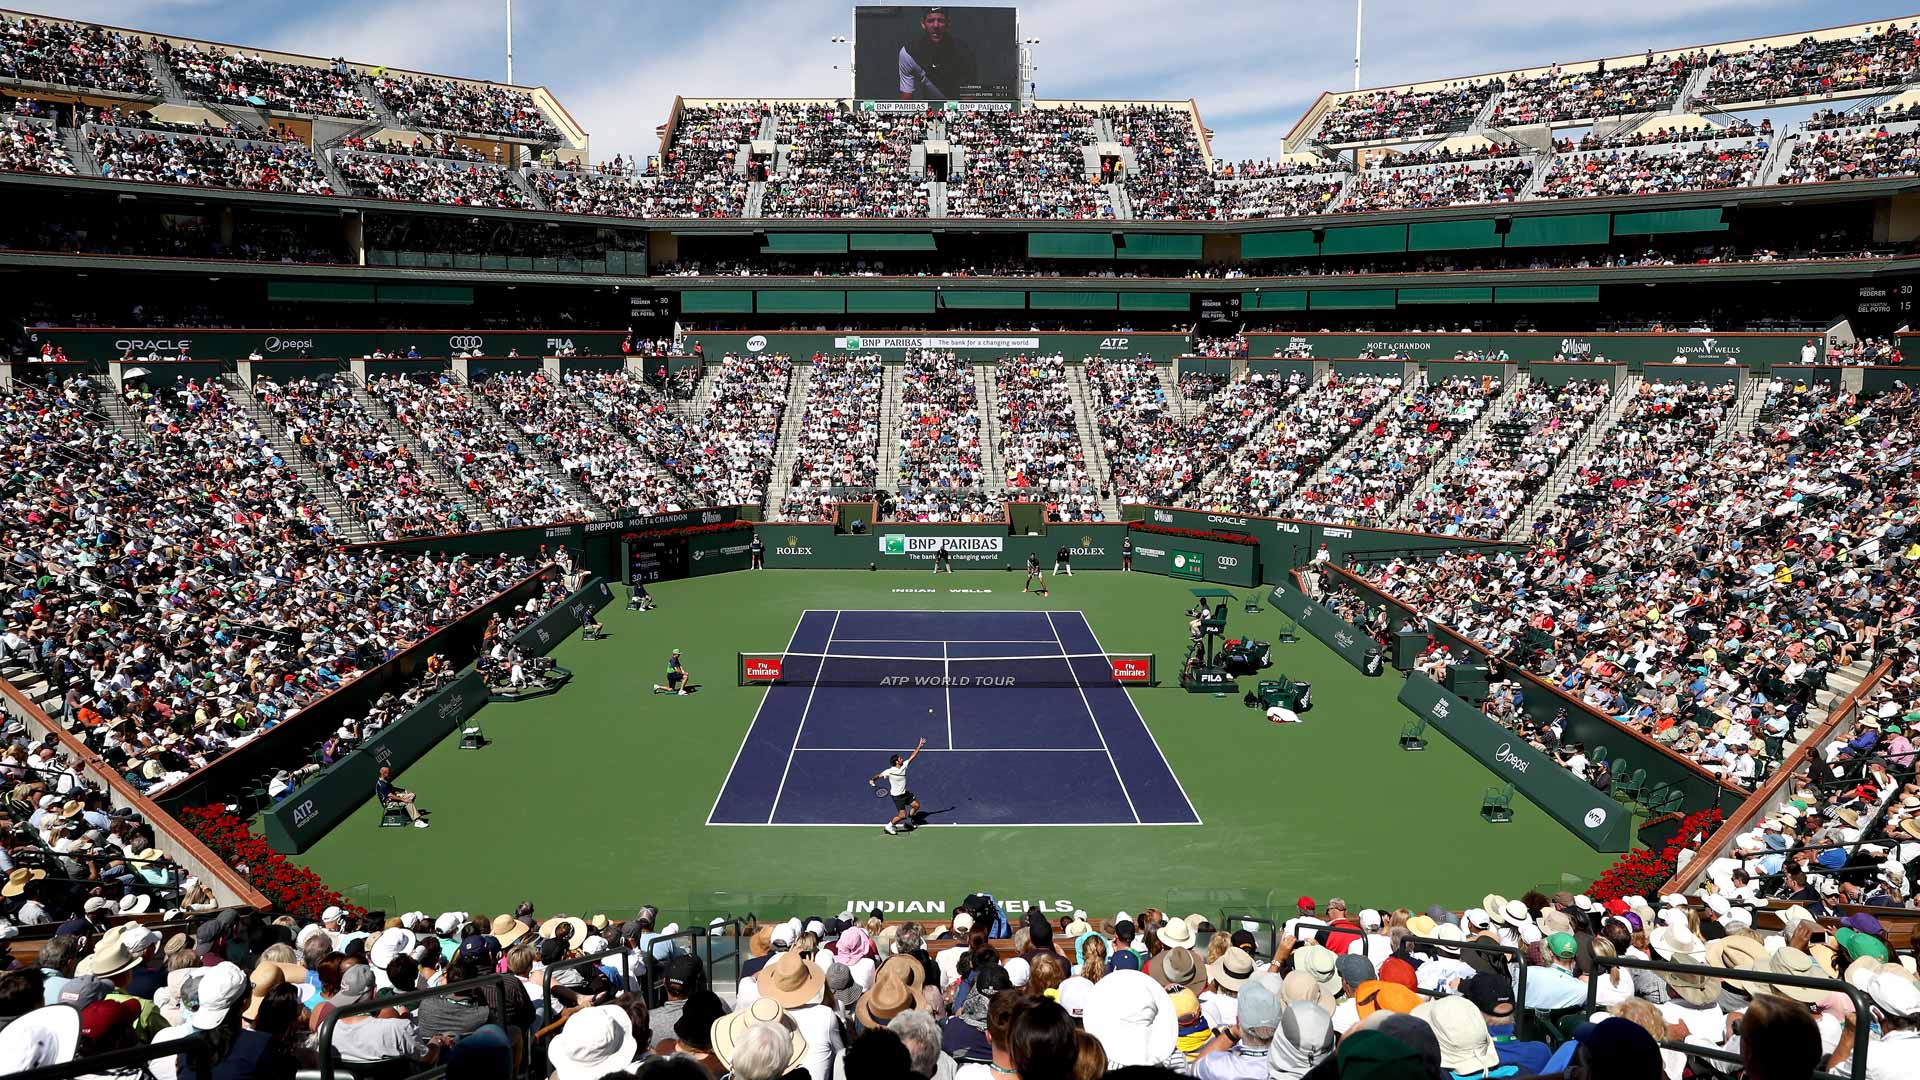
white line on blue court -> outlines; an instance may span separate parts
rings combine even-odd
[[[790,771],[794,755],[798,749],[805,725],[824,665],[820,665],[816,668],[795,734],[793,743],[774,799],[769,812],[767,824],[772,824]],[[841,614],[837,611],[824,647],[831,648],[835,631]]]
[[[740,759],[751,740],[753,730],[772,695],[768,693],[763,695],[748,728],[736,752],[721,786],[710,809],[707,823],[711,826],[719,802],[724,796]],[[784,652],[789,652],[807,613],[803,611],[801,617],[797,620],[791,633]]]
[[[1178,772],[1172,766],[1149,726],[1133,700],[1131,694],[1123,693],[1129,709],[1133,711],[1136,721],[1147,733],[1167,772],[1175,781],[1176,787],[1186,802],[1193,819],[1193,824],[1203,824],[1202,820],[1180,780]],[[1084,613],[1076,612],[1087,630],[1098,652],[1104,654],[1105,650]],[[1098,728],[1097,718],[1095,723]]]
[[[1141,820],[1127,788],[1126,781],[1119,771],[1110,749],[1100,728],[1099,721],[1075,672],[1069,664],[1069,674],[1087,712],[1088,717],[1100,740],[1121,791],[1135,820],[1135,824],[1140,824]],[[1046,612],[1048,626],[1054,632],[1055,642],[1063,655],[1067,652],[1055,626],[1051,612]]]

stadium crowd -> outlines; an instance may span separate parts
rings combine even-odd
[[[1365,423],[1354,437],[1332,452],[1317,480],[1300,484],[1285,502],[1286,515],[1347,524],[1383,524],[1390,519],[1398,503],[1460,435],[1473,426],[1501,392],[1501,381],[1495,376],[1449,376],[1430,384],[1424,375],[1413,386],[1400,386],[1387,406]]]
[[[1790,184],[1869,179],[1886,176],[1911,175],[1920,170],[1920,123],[1914,123],[1897,132],[1884,126],[1867,129],[1843,129],[1800,137],[1794,144],[1790,160],[1777,179],[1779,184]]]
[[[461,82],[387,71],[372,80],[376,90],[403,121],[432,129],[546,140],[558,138],[559,132],[529,92],[509,87]]]
[[[987,480],[983,461],[982,418],[974,364],[952,352],[913,348],[904,354],[899,373],[897,480],[891,500],[893,516],[901,520],[936,522],[975,522],[989,516]]]
[[[1278,383],[1277,414],[1232,451],[1231,459],[1196,496],[1206,507],[1226,513],[1282,516],[1297,491],[1393,397],[1400,385],[1399,377],[1361,374],[1345,378],[1335,373],[1307,388],[1299,372]]]
[[[1331,103],[1315,135],[1319,141],[1334,144],[1395,140],[1404,141],[1465,130],[1497,87],[1493,82],[1453,82],[1436,89],[1374,91],[1343,96]]]
[[[15,115],[0,121],[0,170],[43,172],[58,175],[74,175],[76,170],[58,129],[50,123],[35,120],[25,116]]]
[[[762,217],[824,218],[843,217],[927,217],[928,194],[924,176],[915,176],[910,169],[911,146],[925,140],[926,115],[910,113],[860,113],[836,104],[785,105],[774,112],[778,141],[789,144],[784,170],[767,180],[761,208]]]
[[[338,59],[328,67],[272,61],[216,46],[202,47],[196,43],[174,46],[159,40],[155,46],[190,96],[203,100],[252,105],[284,111],[366,119],[374,116],[374,109],[360,91],[356,72]]]
[[[637,447],[621,417],[587,407],[544,373],[501,373],[475,384],[475,390],[492,403],[504,419],[561,468],[581,483],[611,514],[648,514],[681,509],[688,499],[664,467]],[[610,421],[616,433],[607,431]]]
[[[768,108],[756,103],[736,103],[724,106],[682,107],[671,133],[671,141],[663,154],[658,174],[661,180],[658,207],[670,217],[739,217],[744,211],[748,184],[745,163],[738,159],[744,145],[756,138]]]
[[[1850,39],[1834,38],[1821,41],[1808,36],[1791,45],[1768,47],[1755,44],[1745,51],[1729,55],[1715,54],[1710,60],[1709,80],[1700,99],[1719,105],[1809,97],[1821,97],[1882,87],[1896,87],[1911,81],[1920,70],[1920,47],[1916,46],[1913,25],[1902,27],[1891,22]]]
[[[886,373],[878,355],[816,354],[811,361],[793,459],[787,466],[789,484],[781,513],[794,520],[819,520],[830,516],[830,508],[850,492],[871,492],[876,486],[881,407]]]
[[[154,80],[137,37],[90,25],[52,21],[8,13],[0,15],[0,78],[83,87],[146,96],[156,95]]]
[[[252,393],[285,428],[288,438],[334,485],[347,507],[366,524],[376,541],[467,532],[484,526],[469,515],[459,501],[443,490],[409,448],[397,442],[378,418],[353,394],[351,385],[338,379],[295,378],[282,383],[264,375],[253,382]]]
[[[1532,178],[1534,166],[1530,158],[1493,159],[1485,163],[1465,163],[1363,171],[1358,174],[1339,210],[1346,212],[1369,212],[1389,210],[1411,210],[1456,205],[1511,202],[1519,198]]]
[[[1554,123],[1664,110],[1676,100],[1701,58],[1685,56],[1654,56],[1650,50],[1641,64],[1610,68],[1602,61],[1591,71],[1569,72],[1558,64],[1533,77],[1518,74],[1508,77],[1495,104],[1491,124],[1502,127]]]
[[[1572,380],[1558,386],[1529,381],[1480,441],[1453,449],[1436,468],[1431,480],[1416,490],[1395,518],[1400,527],[1445,535],[1465,535],[1497,539],[1526,506],[1587,428],[1601,416],[1614,388],[1600,380]]]
[[[275,141],[235,140],[93,126],[88,129],[90,154],[104,178],[309,195],[333,195],[332,187],[320,165],[304,147]]]
[[[1084,109],[1029,109],[1016,112],[974,111],[952,115],[947,121],[948,139],[962,154],[959,174],[948,181],[948,213],[952,216],[987,218],[1095,219],[1112,217],[1113,209],[1091,179],[1083,151],[1091,142],[1095,115]]]
[[[1722,142],[1683,145],[1673,150],[1612,150],[1556,155],[1538,190],[1538,197],[1559,199],[1654,194],[1674,191],[1713,190],[1750,185],[1756,181],[1770,148],[1763,138],[1737,144]]]
[[[1089,471],[1064,357],[1057,355],[1001,357],[994,364],[1000,445],[998,450],[1008,500],[1041,501],[1050,521],[1103,521],[1102,493]]]
[[[596,516],[588,505],[530,455],[493,414],[447,374],[418,380],[400,374],[383,373],[368,377],[365,390],[387,407],[391,415],[421,443],[503,526],[512,527],[588,519]]]
[[[330,159],[342,178],[360,194],[379,198],[462,206],[534,209],[536,204],[505,169],[492,165],[336,150],[329,151]]]
[[[1230,453],[1269,420],[1275,408],[1267,374],[1257,372],[1242,380],[1189,383],[1192,388],[1208,395],[1176,411],[1168,400],[1160,367],[1147,358],[1127,360],[1087,357],[1084,364],[1091,408],[1095,412],[1115,493],[1120,504],[1176,505],[1179,498],[1227,462]]]

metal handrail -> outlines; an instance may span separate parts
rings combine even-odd
[[[544,966],[542,977],[542,1017],[544,1023],[551,1023],[557,1014],[553,1010],[554,973],[599,966],[598,961],[610,956],[619,955],[622,975],[621,991],[625,992],[630,984],[632,972],[631,950],[626,945]]]
[[[317,1067],[322,1080],[334,1080],[334,1059],[332,1043],[334,1028],[342,1017],[374,1013],[387,1008],[409,1005],[415,1002],[437,997],[446,997],[491,986],[496,989],[489,1007],[498,1012],[497,1021],[503,1029],[507,1026],[506,1003],[506,987],[511,975],[494,973],[440,987],[387,996],[348,1006],[335,1008],[322,1024],[316,1039]],[[444,1065],[415,1075],[409,1080],[428,1080],[445,1072]]]
[[[195,1032],[183,1038],[78,1058],[69,1061],[12,1074],[9,1080],[64,1080],[91,1075],[112,1075],[118,1071],[158,1059],[183,1055],[192,1056],[198,1077],[210,1078],[213,1064],[207,1034]]]
[[[1591,956],[1590,960],[1596,972],[1607,967],[1704,976],[1710,979],[1725,979],[1731,977],[1773,985],[1820,989],[1843,993],[1852,1001],[1856,1018],[1869,1016],[1871,1003],[1865,994],[1844,980],[1792,975],[1779,973],[1616,957]],[[1734,1065],[1743,1065],[1741,1057],[1723,1050],[1663,1039],[1657,1041],[1661,1048]],[[1813,1075],[1824,1080],[1859,1080],[1864,1077],[1869,1041],[1856,1025],[1851,1074],[1838,1074],[1816,1071]],[[1585,1011],[1590,1014],[1597,1005],[1598,980],[1588,979]]]
[[[1434,938],[1410,935],[1404,940],[1438,950],[1451,949],[1468,950],[1504,958],[1514,973],[1512,978],[1515,1007],[1514,1020],[1517,1035],[1522,1020],[1532,1014],[1525,1008],[1528,964],[1525,952],[1518,947],[1499,944],[1480,937],[1469,937],[1457,942]]]
[[[1266,928],[1266,947],[1264,953],[1256,952],[1257,957],[1271,958],[1276,953],[1281,925],[1277,920],[1250,914],[1229,914],[1223,910],[1221,926],[1230,926],[1237,922],[1244,924],[1250,922]]]

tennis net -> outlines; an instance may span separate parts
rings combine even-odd
[[[1157,685],[1154,653],[1099,653],[979,657],[899,656],[769,651],[737,653],[738,686],[776,685],[954,689],[1008,689],[1062,687],[1103,688]]]

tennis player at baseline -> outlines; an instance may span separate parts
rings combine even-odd
[[[884,826],[887,834],[895,834],[899,831],[897,827],[903,820],[911,821],[921,808],[919,802],[907,785],[907,771],[926,743],[925,738],[920,738],[914,751],[904,759],[899,754],[891,755],[889,767],[870,778],[870,784],[876,784],[884,777],[888,782],[888,791],[896,809],[895,816]]]

